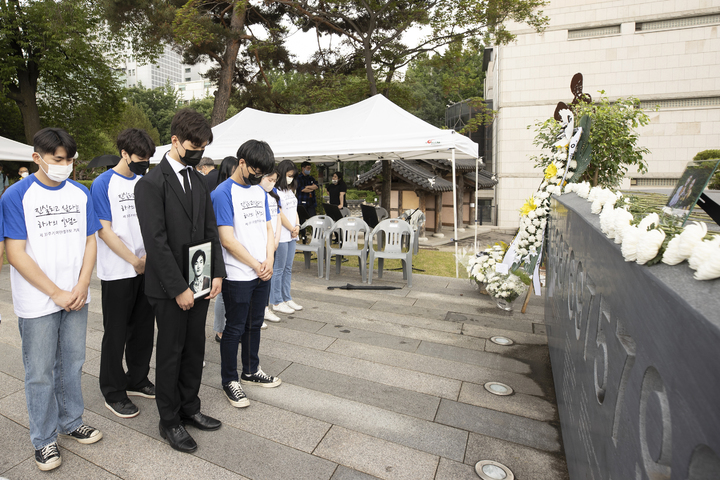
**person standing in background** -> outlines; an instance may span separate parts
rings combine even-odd
[[[298,204],[304,207],[309,217],[312,217],[316,215],[316,202],[315,191],[319,188],[316,180],[310,175],[311,169],[311,163],[306,161],[301,164],[301,173],[296,180],[297,189],[296,190]]]

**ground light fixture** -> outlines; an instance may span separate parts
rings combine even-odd
[[[475,471],[479,477],[484,480],[514,480],[514,475],[509,468],[502,464],[489,460],[482,460],[475,464]]]
[[[497,382],[488,382],[483,385],[485,389],[492,394],[500,396],[505,396],[513,394],[513,389],[509,386],[505,384]]]
[[[502,336],[494,336],[489,339],[494,343],[503,346],[508,346],[513,344],[514,343],[512,339]]]

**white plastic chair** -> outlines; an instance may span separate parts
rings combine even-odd
[[[333,221],[330,217],[323,215],[317,215],[309,219],[301,225],[300,229],[302,230],[308,227],[312,227],[312,233],[310,243],[304,245],[298,241],[296,245],[296,252],[303,252],[304,256],[305,264],[306,269],[310,269],[310,262],[312,253],[316,254],[318,262],[318,276],[322,279],[323,273],[325,242],[325,237],[327,233],[333,226]]]
[[[408,288],[412,287],[412,267],[413,243],[414,233],[412,228],[406,221],[395,218],[381,221],[373,230],[368,241],[369,249],[368,283],[372,284],[372,274],[375,258],[378,258],[378,278],[382,278],[384,263],[384,259],[401,259],[403,266],[403,279],[407,281]],[[377,235],[381,235],[377,243],[378,250],[375,249],[376,245],[374,242]],[[403,245],[409,246],[407,251],[403,252]],[[405,235],[409,235],[409,241],[404,241]]]
[[[366,280],[366,270],[367,250],[366,245],[359,247],[360,232],[363,232],[365,237],[364,241],[367,243],[367,237],[370,229],[362,219],[355,217],[345,217],[335,223],[326,235],[326,279],[329,280],[331,259],[333,255],[336,257],[336,273],[339,274],[343,256],[357,256],[359,261],[359,267],[363,284]],[[342,241],[339,246],[333,247],[331,243],[332,234],[337,232]]]

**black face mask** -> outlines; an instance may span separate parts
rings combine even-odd
[[[144,175],[149,167],[150,163],[149,161],[143,161],[141,162],[128,162],[128,166],[131,172],[136,175]]]
[[[250,176],[243,176],[243,182],[247,185],[253,186],[255,185],[259,185],[262,179],[262,176],[258,177],[254,175]],[[248,174],[250,173],[248,168],[246,164],[245,166],[246,170]]]
[[[198,165],[204,154],[204,150],[190,150],[186,149],[184,156],[178,156],[183,163],[194,168]],[[177,154],[179,155],[179,150]]]

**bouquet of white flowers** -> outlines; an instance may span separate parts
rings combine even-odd
[[[487,247],[484,251],[479,253],[468,261],[467,270],[468,276],[470,279],[478,284],[483,284],[487,282],[488,273],[495,271],[495,265],[502,262],[505,252],[505,248],[500,245],[494,245],[491,247]]]
[[[511,303],[526,291],[527,287],[519,277],[513,274],[498,274],[493,272],[489,277],[489,280],[486,287],[487,290],[494,298],[503,300],[508,303]]]

